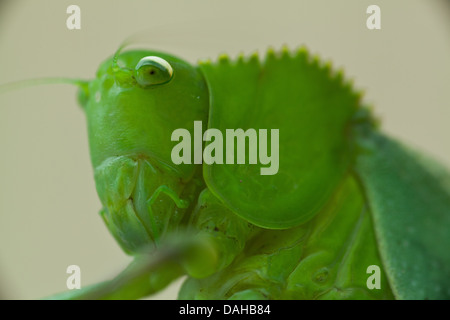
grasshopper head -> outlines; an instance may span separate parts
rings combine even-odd
[[[123,53],[107,60],[100,66],[96,78],[80,89],[79,99],[87,118],[91,160],[95,170],[96,187],[104,208],[102,215],[109,229],[125,250],[130,253],[157,240],[165,231],[169,230],[178,218],[170,218],[178,215],[174,202],[165,195],[158,196],[158,200],[148,208],[148,201],[161,185],[167,186],[179,196],[198,168],[193,164],[175,165],[171,159],[171,152],[175,142],[171,141],[173,131],[179,128],[185,128],[193,133],[195,120],[206,121],[209,102],[209,96],[206,84],[201,73],[187,62],[169,55],[152,51],[137,50]]]
[[[94,167],[99,166],[106,158],[123,155],[136,155],[153,158],[178,171],[182,178],[187,178],[193,174],[193,165],[184,164],[176,166],[171,162],[171,152],[173,145],[171,141],[171,134],[175,129],[184,128],[192,132],[194,120],[206,121],[209,101],[208,89],[202,75],[197,68],[178,58],[165,54],[152,51],[139,50],[125,52],[104,62],[98,70],[96,79],[91,81],[87,89],[80,90],[79,100],[82,105],[87,117],[91,156]]]

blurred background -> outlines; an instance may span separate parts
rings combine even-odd
[[[259,0],[121,1],[114,0],[78,1],[52,0],[0,1],[0,84],[23,79],[55,76],[88,79],[93,77],[100,62],[113,53],[123,40],[139,31],[148,41],[143,47],[167,51],[194,63],[199,59],[214,58],[221,53],[232,54],[262,52],[269,46],[278,48],[287,43],[293,49],[303,44],[326,60],[331,60],[336,68],[343,68],[348,78],[353,79],[356,87],[365,91],[365,101],[373,106],[377,116],[381,119],[384,130],[433,156],[450,168],[450,107],[450,2],[443,0],[399,0],[395,1],[335,0],[263,1]],[[45,85],[0,94],[0,299],[36,299],[66,290],[66,267],[73,264],[81,266],[81,283],[85,285],[109,279],[125,267],[130,260],[113,240],[98,214],[100,203],[97,198],[89,156],[84,115],[76,102],[76,88],[69,85]],[[381,9],[381,30],[366,29],[366,7],[376,3]],[[81,30],[67,30],[67,6],[77,4],[81,9]],[[180,280],[155,298],[162,299],[175,299]]]

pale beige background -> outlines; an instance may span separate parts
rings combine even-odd
[[[358,87],[366,91],[366,100],[374,105],[376,112],[382,119],[385,130],[429,152],[446,164],[450,164],[449,136],[450,66],[450,8],[444,0],[348,1],[242,1],[199,1],[111,1],[19,0],[0,5],[0,83],[37,77],[54,76],[89,78],[93,76],[99,63],[114,51],[125,38],[140,30],[148,30],[149,47],[166,50],[194,62],[199,58],[214,57],[223,52],[235,54],[242,50],[248,54],[256,49],[263,50],[270,45],[278,47],[286,43],[293,47],[305,44],[314,52],[333,61],[336,66],[343,67]],[[66,267],[73,263],[82,268],[82,285],[110,278],[130,261],[116,245],[97,213],[100,206],[95,190],[89,158],[84,117],[76,102],[75,88],[63,84],[30,88],[0,95],[0,298],[39,298],[65,289]],[[365,25],[366,9],[369,4],[378,4],[382,10],[382,31],[368,31]],[[66,30],[66,7],[74,2],[82,9],[82,31]],[[176,287],[157,298],[174,298]]]

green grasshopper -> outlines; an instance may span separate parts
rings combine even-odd
[[[262,59],[255,55],[230,60],[225,54],[215,62],[205,61],[195,66],[169,54],[146,50],[124,51],[120,48],[115,55],[101,64],[95,79],[90,81],[73,81],[79,88],[79,102],[87,117],[90,151],[97,191],[103,206],[100,214],[111,233],[126,253],[135,256],[135,261],[114,280],[51,297],[57,299],[136,299],[155,293],[180,276],[188,276],[179,293],[181,299],[450,299],[450,174],[438,164],[381,132],[369,109],[363,105],[361,96],[343,76],[304,50],[269,50]],[[279,129],[279,169],[275,175],[261,175],[259,164],[174,163],[171,156],[176,143],[170,139],[175,129],[184,128],[193,135],[196,120],[225,134],[227,129]],[[368,269],[379,265],[381,272],[378,288],[368,288]],[[212,139],[201,146],[206,148],[216,142]]]

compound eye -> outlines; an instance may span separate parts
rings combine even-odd
[[[173,75],[173,69],[169,63],[165,60],[159,57],[155,56],[148,56],[141,59],[136,66],[135,71],[135,78],[139,85],[145,87],[163,84],[168,82],[172,79]]]

